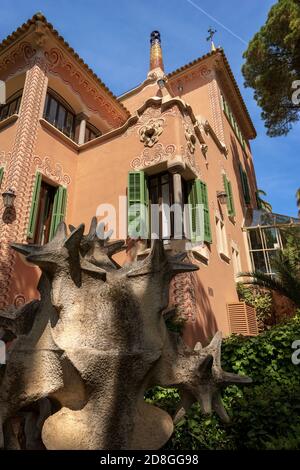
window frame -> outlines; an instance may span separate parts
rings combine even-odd
[[[11,96],[11,97],[7,99],[5,104],[1,105],[0,106],[0,122],[1,122],[13,115],[18,115],[20,108],[23,93],[23,89],[20,89],[12,95]],[[15,103],[16,103],[16,105],[13,112],[10,111],[11,106]],[[3,118],[3,110],[7,108],[7,113]]]
[[[215,216],[216,229],[217,247],[218,253],[221,257],[227,261],[231,260],[230,259],[228,248],[228,240],[227,236],[225,223],[219,215]]]
[[[102,134],[102,132],[97,128],[93,125],[91,123],[87,122],[86,125],[85,133],[85,137],[84,141],[85,143],[95,139],[96,138],[101,136]],[[89,134],[89,138],[87,140],[87,130]],[[95,137],[91,137],[91,134],[95,135],[93,136]]]
[[[76,114],[73,108],[56,92],[50,88],[48,88],[45,101],[44,107],[43,118],[52,125],[65,135],[74,141],[75,136]],[[55,118],[50,120],[50,112],[52,100],[56,103]],[[65,113],[64,120],[62,128],[58,126],[58,117],[62,109]],[[69,127],[67,124],[69,115],[73,116],[72,117],[72,128],[68,131]]]
[[[246,152],[246,146],[248,146],[248,144],[245,138],[244,137],[243,133],[228,102],[225,97],[223,92],[220,92],[221,96],[221,99],[222,109],[226,117],[226,118],[230,125],[244,152]]]
[[[255,227],[257,228],[247,229],[247,237],[248,241],[250,258],[251,258],[252,268],[254,271],[257,270],[255,265],[254,258],[254,253],[262,253],[264,258],[265,268],[264,272],[268,275],[273,276],[277,274],[272,270],[270,258],[271,254],[278,252],[282,250],[282,244],[280,232],[278,228],[274,227]],[[269,228],[274,228],[276,231],[277,242],[278,248],[268,248],[266,236],[264,230]],[[256,248],[252,249],[251,237],[250,232],[254,231],[258,231],[262,245],[261,244],[261,248]]]

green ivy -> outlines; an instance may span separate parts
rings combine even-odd
[[[181,421],[177,424],[173,435],[165,447],[169,449],[185,449],[189,450],[218,449],[228,450],[251,449],[263,450],[274,449],[294,449],[300,450],[300,365],[296,366],[292,364],[291,357],[293,351],[291,347],[293,341],[300,338],[300,313],[284,324],[276,326],[256,337],[246,337],[234,335],[225,340],[222,349],[222,365],[224,370],[246,374],[252,377],[253,384],[242,387],[231,386],[224,391],[223,400],[231,419],[230,425],[224,425],[215,414],[208,416],[202,415],[199,405],[195,404]],[[179,402],[179,395],[177,389],[168,389],[157,387],[147,393],[147,401],[155,404],[173,414]]]
[[[264,330],[268,325],[272,316],[273,304],[272,296],[270,292],[264,291],[257,287],[251,286],[247,286],[242,283],[237,283],[237,290],[240,301],[245,301],[248,305],[253,306],[256,310],[256,315],[260,331]]]

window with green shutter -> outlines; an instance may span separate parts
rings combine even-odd
[[[63,221],[65,216],[67,199],[67,191],[65,187],[61,186],[59,186],[56,191],[53,204],[53,208],[51,222],[49,239],[51,240],[54,236],[56,232],[57,228],[61,221]]]
[[[3,178],[4,172],[4,168],[2,167],[0,167],[0,186],[1,186]]]
[[[244,198],[246,204],[250,204],[251,201],[250,194],[248,179],[246,171],[243,168],[241,164],[239,164],[240,177],[241,179],[242,186]]]
[[[232,187],[231,183],[227,178],[225,174],[224,173],[223,178],[224,188],[227,195],[227,203],[228,215],[232,217],[235,216],[235,209],[233,197]]]
[[[149,196],[148,191],[147,178],[144,171],[134,171],[128,173],[128,195],[127,193],[128,201],[128,236],[134,238],[140,237],[143,239],[147,239],[149,235],[149,223],[148,216]]]
[[[27,234],[28,238],[32,239],[34,236],[35,229],[38,210],[39,202],[42,177],[41,173],[37,172],[35,178],[34,186],[33,191],[31,207],[30,212],[28,230]]]
[[[243,136],[243,134],[234,115],[234,114],[231,109],[231,108],[223,95],[221,93],[222,104],[222,108],[234,132],[244,151],[246,151],[246,142]]]
[[[207,187],[206,183],[200,180],[194,180],[193,182],[189,183],[188,192],[189,216],[190,220],[190,237],[192,242],[199,242],[203,241],[211,243],[212,239],[211,234],[211,230],[209,214],[209,209]],[[200,225],[201,221],[201,214],[198,205],[203,205],[203,222],[204,226],[203,229]]]

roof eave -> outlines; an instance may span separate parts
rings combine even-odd
[[[212,51],[177,69],[167,75],[168,80],[172,80],[183,74],[187,73],[194,67],[206,60],[212,57],[217,56],[221,57],[225,68],[228,75],[232,83],[236,93],[242,106],[244,113],[248,123],[249,129],[249,139],[254,139],[257,134],[253,123],[239,88],[230,66],[226,56],[223,49],[219,47]]]
[[[113,101],[115,105],[123,116],[125,121],[130,115],[130,113],[124,105],[118,99],[104,83],[83,60],[69,44],[64,39],[53,26],[52,24],[48,22],[45,16],[40,13],[37,13],[20,27],[4,39],[0,44],[0,56],[9,47],[18,41],[28,33],[30,32],[31,27],[39,22],[43,23],[43,24],[59,42],[72,56],[76,61],[85,71],[106,93]]]

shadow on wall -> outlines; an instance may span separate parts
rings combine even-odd
[[[197,273],[195,272],[187,275],[191,276],[192,286],[194,296],[195,320],[188,320],[184,328],[183,335],[184,340],[187,345],[193,348],[199,340],[203,346],[208,344],[218,329],[216,319],[212,309],[209,297]]]
[[[254,168],[252,158],[247,158],[243,152],[239,153],[239,150],[235,138],[231,135],[231,150],[233,162],[233,166],[236,177],[236,180],[238,184],[240,202],[242,207],[245,207],[245,203],[241,179],[239,166],[239,162],[241,162],[247,174],[250,193],[250,198],[256,191],[256,181]]]

